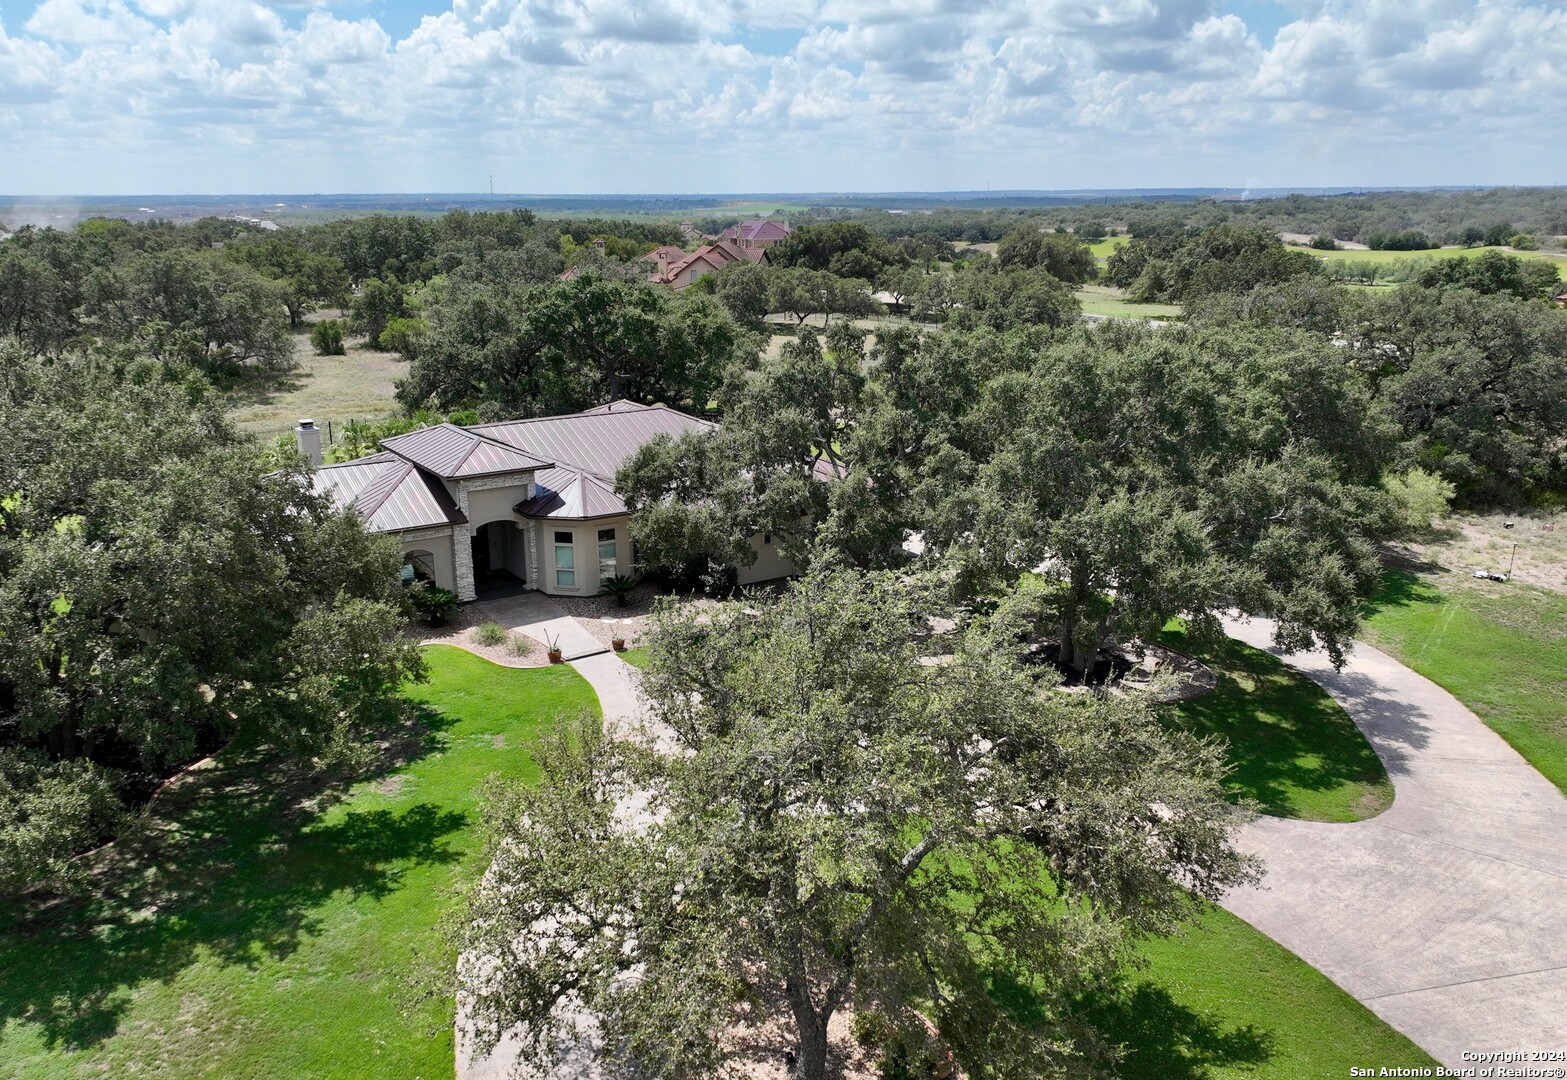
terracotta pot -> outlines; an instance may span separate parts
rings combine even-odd
[[[548,656],[551,663],[563,663],[563,655],[561,650],[557,648],[548,650]]]
[[[626,643],[624,638],[617,637],[612,639],[612,649],[617,652],[625,651],[626,647]]]

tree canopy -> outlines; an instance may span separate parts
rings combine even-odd
[[[9,783],[85,792],[83,800],[45,800],[65,813],[101,804],[101,790],[138,775],[154,777],[237,736],[271,741],[305,753],[350,753],[384,712],[398,684],[423,670],[416,649],[396,633],[402,622],[395,547],[367,534],[356,515],[331,510],[298,473],[264,474],[252,447],[233,431],[201,380],[144,360],[122,363],[76,353],[41,362],[9,349],[0,354],[0,757]],[[78,829],[44,830],[50,818],[31,821],[57,844],[35,868],[75,852],[103,823],[90,814]],[[19,795],[0,808],[18,814],[28,799]],[[131,782],[126,799],[147,790]]]
[[[1151,638],[1173,616],[1182,615],[1199,633],[1216,631],[1218,613],[1232,607],[1277,619],[1279,645],[1292,648],[1324,647],[1337,659],[1354,636],[1360,603],[1377,583],[1380,567],[1372,541],[1386,526],[1387,507],[1378,484],[1388,433],[1377,421],[1365,389],[1329,344],[1304,334],[1209,332],[1108,327],[1064,337],[1040,350],[1027,371],[1002,375],[985,385],[967,422],[976,469],[967,514],[949,513],[925,537],[980,582],[992,574],[1006,584],[1041,566],[1050,586],[1039,595],[1039,629],[1059,644],[1063,661],[1082,671],[1114,636]]]
[[[827,1024],[844,1008],[870,1013],[924,1045],[927,1016],[968,1076],[999,1080],[1063,1076],[1103,1049],[1069,1003],[1113,974],[1139,937],[1171,931],[1199,902],[1246,878],[1251,868],[1227,844],[1241,813],[1222,799],[1217,748],[1166,728],[1139,699],[1061,694],[1019,661],[1010,630],[979,619],[957,635],[943,664],[919,664],[920,642],[938,594],[895,575],[818,569],[773,600],[723,604],[702,616],[665,607],[656,615],[643,687],[666,754],[586,721],[547,742],[537,784],[496,784],[488,793],[490,871],[469,902],[464,980],[482,1044],[521,1024],[524,1058],[549,1070],[559,1033],[571,1039],[577,1009],[588,1009],[603,1032],[601,1062],[611,1076],[676,1077],[712,1074],[733,1055],[736,1029],[775,1020],[793,1035],[795,1080],[820,1080],[827,1073]],[[997,973],[1018,978],[1034,997],[1028,1011],[1008,1007],[990,991]]]
[[[494,417],[544,415],[577,411],[620,396],[648,403],[661,402],[692,412],[706,413],[731,361],[754,355],[759,345],[711,295],[674,295],[643,282],[616,281],[584,274],[567,281],[541,285],[452,279],[435,295],[422,314],[427,329],[416,342],[408,376],[399,386],[399,398],[409,410],[474,408]]]

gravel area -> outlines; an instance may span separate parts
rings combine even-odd
[[[511,632],[507,643],[499,646],[482,645],[473,638],[477,627],[486,621],[484,613],[473,605],[463,605],[454,613],[447,625],[440,627],[431,627],[420,624],[409,624],[405,632],[414,637],[422,644],[435,644],[450,645],[462,648],[498,665],[514,668],[533,668],[550,666],[546,648],[524,635]],[[526,643],[528,650],[523,656],[513,651],[513,645],[519,642]]]

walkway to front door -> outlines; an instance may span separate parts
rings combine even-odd
[[[545,594],[535,591],[525,591],[512,595],[504,595],[500,598],[483,600],[477,605],[487,617],[548,646],[552,641],[558,643],[566,660],[607,651],[606,647]]]

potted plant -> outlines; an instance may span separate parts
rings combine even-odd
[[[617,624],[612,631],[612,636],[611,643],[613,651],[618,652],[624,652],[626,648],[626,639],[623,629]]]
[[[548,657],[551,663],[554,664],[563,662],[563,654],[559,644],[559,635],[552,636],[546,630],[545,634],[548,651]]]

